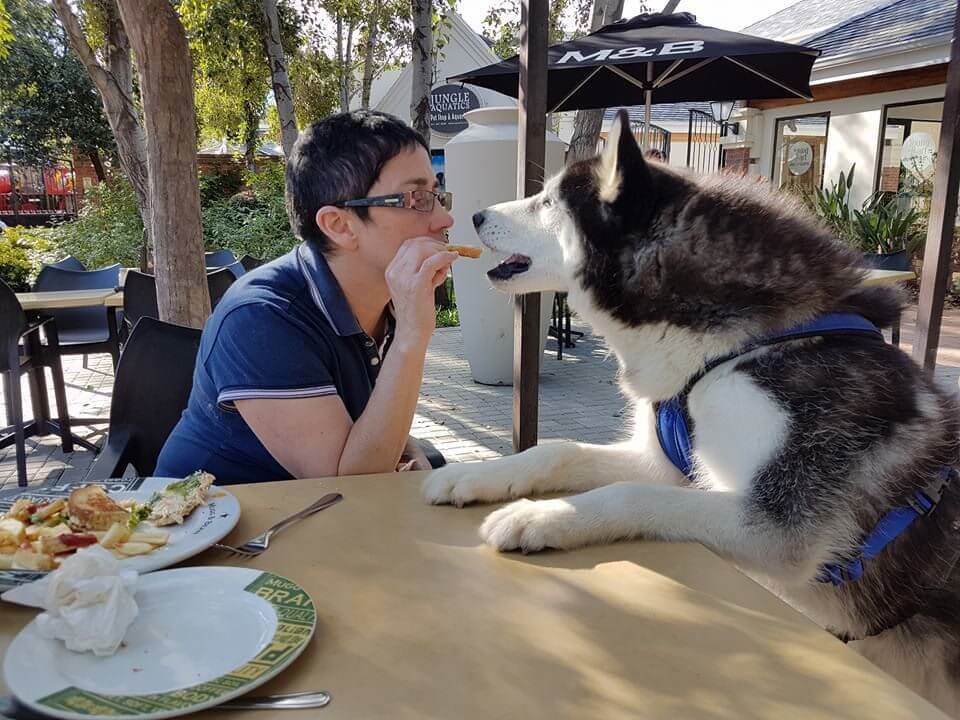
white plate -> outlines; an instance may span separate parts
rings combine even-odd
[[[144,573],[168,567],[196,555],[222,539],[235,527],[240,517],[240,504],[236,497],[225,489],[213,486],[208,495],[209,499],[206,504],[194,510],[182,525],[163,526],[162,529],[171,533],[167,544],[148,554],[126,558],[121,561],[124,566]],[[155,490],[177,480],[176,478],[150,478],[141,488],[134,490],[118,490],[107,488],[111,498],[119,502],[128,499],[146,502],[151,498]],[[0,571],[0,591],[40,578],[44,573],[13,571]],[[26,489],[21,494],[47,502],[64,495],[60,488],[45,491],[40,488],[34,491]],[[4,505],[10,504],[15,496],[4,498]]]
[[[209,708],[245,693],[269,680],[296,659],[313,635],[317,616],[310,596],[293,581],[254,569],[227,567],[196,567],[162,571],[139,578],[136,599],[141,611],[127,632],[123,646],[110,658],[69,651],[61,641],[41,638],[33,621],[10,644],[3,664],[4,680],[16,698],[33,710],[60,718],[81,719],[102,717],[152,719],[173,717]]]

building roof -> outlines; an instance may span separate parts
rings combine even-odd
[[[671,103],[655,104],[651,106],[651,117],[652,123],[676,122],[681,121],[685,122],[689,120],[689,110],[694,109],[710,114],[710,106],[708,102],[684,102],[682,103]],[[641,105],[622,108],[627,110],[631,123],[643,122],[645,111],[645,107]],[[619,108],[607,108],[603,117],[605,122],[612,120]]]
[[[889,4],[891,0],[801,0],[743,29],[742,32],[781,41],[802,44],[807,40],[864,13]]]
[[[956,0],[803,0],[743,29],[744,33],[781,41],[807,45],[821,50],[823,55],[815,62],[814,69],[822,62],[846,57],[868,56],[879,52],[895,53],[900,49],[951,41]],[[651,110],[652,122],[674,122],[688,119],[690,108],[710,113],[709,103],[654,104]],[[644,114],[643,106],[627,108],[632,122],[642,122]],[[606,111],[605,120],[611,120],[616,109]]]
[[[821,58],[866,54],[882,50],[886,53],[896,52],[899,47],[944,41],[948,42],[952,35],[956,5],[955,0],[889,0],[885,5],[873,9],[816,36],[809,38],[805,43],[822,50]]]

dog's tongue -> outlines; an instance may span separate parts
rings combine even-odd
[[[531,265],[531,259],[527,256],[521,254],[515,253],[486,273],[491,280],[505,280],[513,276],[527,271]]]

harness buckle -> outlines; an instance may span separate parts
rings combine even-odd
[[[934,480],[933,480],[920,490],[916,491],[908,500],[908,504],[921,516],[926,516],[932,513],[939,503],[948,485],[957,477],[958,473],[954,467],[943,467]]]

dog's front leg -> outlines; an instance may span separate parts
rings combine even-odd
[[[424,482],[422,492],[428,503],[463,505],[475,502],[492,502],[550,492],[581,492],[612,483],[626,481],[675,484],[683,481],[683,477],[665,459],[652,456],[634,441],[605,446],[571,442],[563,442],[536,446],[521,453],[482,463],[452,464],[431,473]]]
[[[706,491],[693,488],[654,486],[632,483],[618,483],[566,498],[536,501],[520,500],[491,513],[481,526],[480,535],[485,542],[500,550],[538,551],[546,548],[567,549],[628,539],[642,538],[659,540],[698,542],[740,564],[758,569],[783,566],[783,541],[768,524],[746,516],[742,495],[731,492]]]

